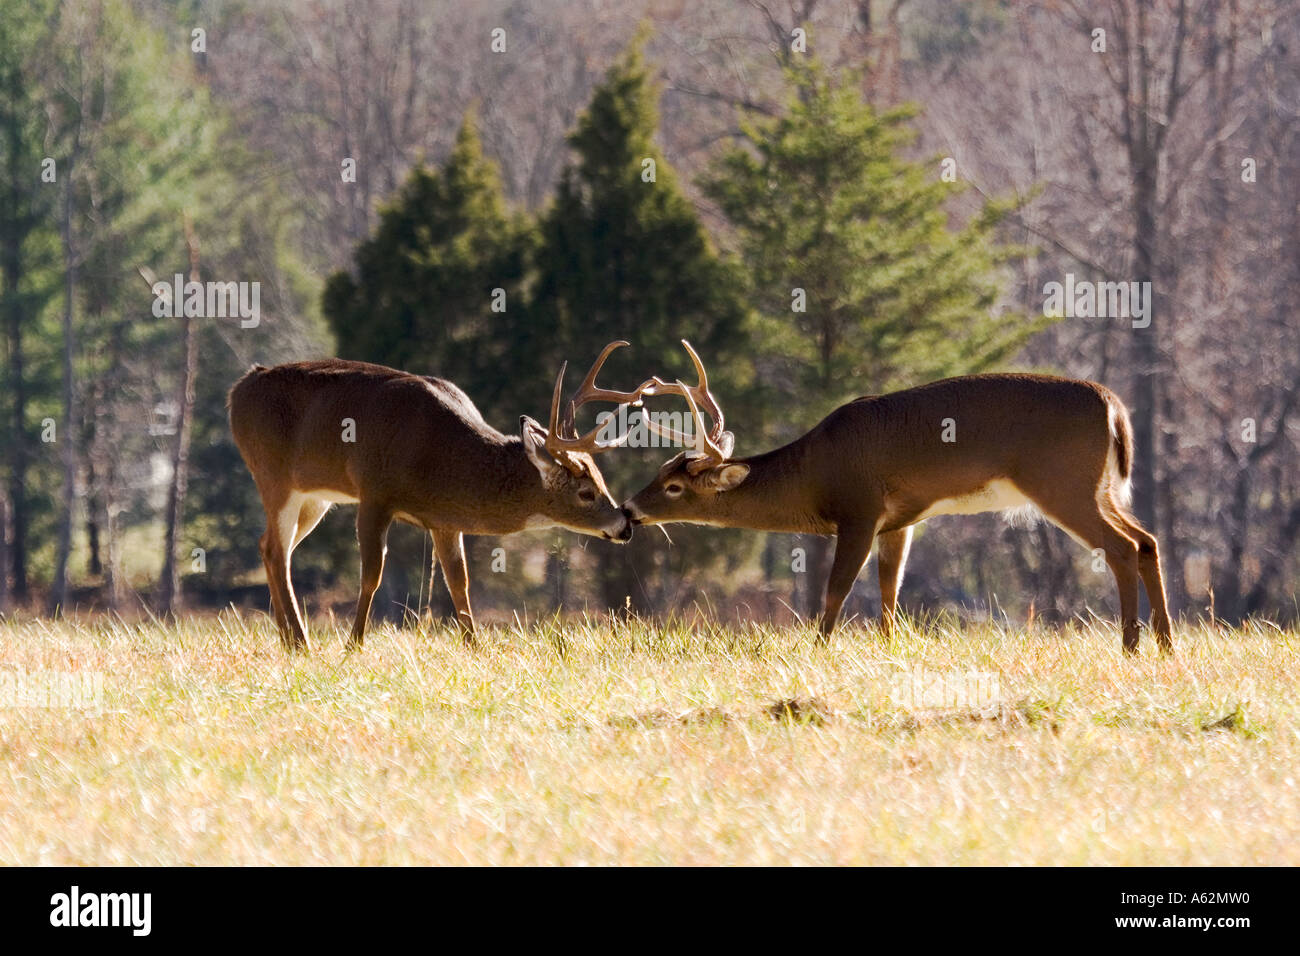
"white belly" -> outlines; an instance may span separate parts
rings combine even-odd
[[[997,479],[966,495],[942,499],[934,503],[915,520],[920,521],[938,515],[975,514],[989,512],[1010,511],[1034,506],[1032,502],[1019,491],[1009,480]]]
[[[330,490],[322,489],[317,489],[297,493],[304,497],[317,499],[317,500],[334,504],[354,504],[358,502],[357,498]]]

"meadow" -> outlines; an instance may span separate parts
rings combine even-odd
[[[486,627],[472,650],[442,625],[373,628],[361,653],[345,656],[343,626],[317,622],[310,656],[286,656],[267,617],[231,612],[165,624],[96,618],[0,622],[0,856],[8,864],[1300,864],[1300,725],[1298,635],[1263,622],[1232,631],[1202,623],[1176,629],[1177,657],[1159,658],[1147,633],[1138,659],[1124,659],[1114,626],[1079,622],[1058,630],[939,619],[908,623],[887,640],[872,628],[850,625],[819,646],[808,628],[574,619]],[[46,674],[100,675],[94,699],[32,702],[15,689]]]

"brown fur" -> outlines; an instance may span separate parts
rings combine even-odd
[[[287,647],[306,649],[306,635],[288,569],[293,550],[327,511],[330,503],[319,496],[305,496],[287,541],[279,518],[301,493],[316,492],[358,500],[357,528],[362,560],[362,585],[350,644],[361,644],[371,601],[382,572],[387,529],[395,518],[429,529],[461,622],[469,636],[474,628],[461,534],[504,534],[552,523],[625,541],[631,530],[589,454],[575,454],[563,467],[538,448],[546,430],[530,419],[521,419],[521,435],[505,435],[486,423],[468,396],[451,382],[366,363],[331,359],[272,367],[255,366],[230,389],[228,407],[233,437],[259,488],[269,523],[261,544],[277,623]],[[342,441],[343,419],[355,421],[355,443]]]
[[[1137,585],[1140,576],[1151,600],[1155,631],[1162,649],[1172,647],[1156,541],[1127,510],[1127,483],[1132,463],[1132,437],[1126,409],[1115,393],[1097,383],[1038,375],[1007,373],[952,378],[882,396],[865,396],[839,407],[799,439],[763,455],[730,459],[696,475],[688,473],[686,455],[666,464],[652,483],[624,504],[638,523],[688,521],[772,531],[835,534],[838,540],[820,629],[828,635],[876,537],[881,539],[882,626],[888,630],[912,527],[936,503],[980,493],[1007,481],[1051,520],[1094,548],[1102,548],[1119,585],[1125,649],[1133,652],[1138,646]],[[945,418],[955,421],[955,442],[941,441]],[[675,499],[665,490],[681,486],[684,490]],[[743,473],[743,479],[728,489],[721,488]]]

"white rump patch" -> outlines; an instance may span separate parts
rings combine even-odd
[[[996,479],[968,494],[939,500],[926,509],[916,520],[921,521],[937,515],[966,515],[990,512],[1005,512],[1004,517],[1011,523],[1026,526],[1033,523],[1040,516],[1037,508],[1013,483],[1005,479]]]
[[[1127,508],[1132,505],[1132,476],[1120,478],[1118,456],[1116,445],[1119,433],[1118,422],[1118,409],[1112,404],[1107,411],[1111,438],[1108,442],[1107,457],[1104,474],[1098,488],[1098,504],[1104,506],[1102,495],[1109,485],[1119,504]]]

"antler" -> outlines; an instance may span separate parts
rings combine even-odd
[[[725,430],[724,416],[719,404],[709,389],[707,375],[703,364],[689,342],[683,339],[682,343],[693,361],[699,381],[696,386],[690,386],[678,380],[671,384],[657,377],[652,379],[649,387],[642,386],[641,393],[648,396],[679,395],[687,400],[695,426],[691,435],[660,425],[648,414],[643,413],[643,419],[650,430],[671,441],[679,442],[704,455],[703,459],[689,466],[694,473],[726,460],[731,454],[734,444],[734,436]],[[714,424],[711,430],[706,428],[700,412],[700,405],[707,411]]]
[[[621,405],[640,404],[641,395],[655,384],[655,379],[647,380],[631,393],[596,387],[595,379],[610,354],[619,348],[629,346],[629,342],[618,340],[606,346],[568,402],[562,420],[560,412],[562,387],[568,361],[563,363],[555,384],[546,441],[547,451],[560,462],[567,462],[570,454],[577,452],[593,453],[619,446],[627,440],[627,432],[612,441],[600,442],[595,439],[604,426],[600,425],[579,438],[574,431],[574,422],[577,408],[591,401],[610,401]]]

